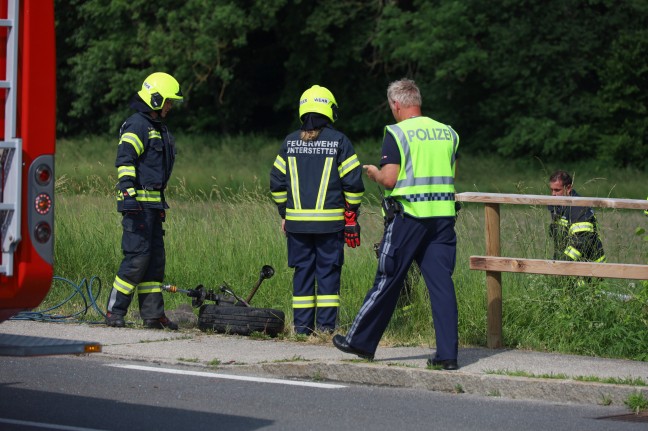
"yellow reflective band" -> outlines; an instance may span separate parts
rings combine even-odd
[[[594,227],[592,223],[588,222],[583,222],[579,223],[575,223],[571,225],[569,230],[569,234],[574,234],[584,232],[592,232],[594,231]]]
[[[347,174],[352,170],[360,165],[357,155],[354,154],[343,162],[342,163],[338,168],[338,170],[340,178],[344,177]]]
[[[296,159],[295,157],[289,157],[288,162],[290,171],[291,183],[291,188],[293,200],[294,205],[296,209],[301,209],[301,205],[299,185],[299,178]]]
[[[561,226],[568,227],[569,223],[568,223],[567,219],[563,218],[561,218],[557,220],[556,223]]]
[[[606,260],[606,255],[604,255],[602,256],[594,261],[594,262],[599,263],[601,263],[606,262],[607,258]]]
[[[123,142],[131,144],[134,148],[139,157],[144,151],[144,146],[137,135],[133,133],[124,133],[121,137],[119,144]]]
[[[156,139],[161,139],[161,133],[155,130],[151,130],[150,132],[149,130],[148,137],[149,139],[153,139],[158,138]]]
[[[139,284],[138,284],[137,288],[138,294],[153,293],[161,292],[162,291],[160,282],[143,282]]]
[[[148,202],[161,202],[161,192],[159,191],[145,190],[138,190],[137,193],[136,197],[137,201]]]
[[[580,259],[582,255],[580,251],[571,246],[569,246],[565,249],[564,254],[573,260],[578,260]]]
[[[333,157],[327,157],[322,172],[315,209],[319,210],[323,209],[328,187],[329,180],[332,168],[333,162]]]
[[[275,203],[282,203],[287,201],[287,191],[283,191],[281,192],[272,192],[272,197]]]
[[[116,276],[113,284],[113,288],[126,295],[131,295],[136,286],[125,281],[120,278],[121,277]]]
[[[356,193],[348,192],[344,192],[345,199],[348,203],[353,205],[361,203],[361,199],[363,195],[363,193]]]
[[[317,298],[316,303],[317,307],[339,307],[340,305],[340,296],[338,295],[318,295]]]
[[[286,165],[284,160],[281,156],[277,155],[277,156],[274,163],[274,167],[275,167],[281,172],[285,175],[286,173]]]
[[[293,296],[293,301],[292,299],[293,307],[294,308],[314,308],[315,306],[315,297],[313,296]]]
[[[344,209],[334,209],[314,210],[316,209],[308,210],[294,209],[286,208],[286,220],[301,221],[331,221],[344,220]]]
[[[136,171],[134,166],[119,166],[118,169],[118,178],[126,177],[126,176],[135,178],[136,176]]]

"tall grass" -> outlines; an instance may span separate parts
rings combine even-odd
[[[225,283],[244,298],[258,277],[261,266],[268,263],[276,269],[275,277],[265,281],[252,301],[254,306],[281,309],[291,318],[292,270],[287,265],[285,236],[280,232],[280,220],[267,192],[268,173],[280,142],[268,142],[265,138],[239,136],[215,143],[204,137],[178,139],[179,156],[168,196],[171,207],[165,224],[167,257],[166,282],[188,290],[200,284],[213,291]],[[503,321],[504,343],[511,347],[648,360],[648,289],[640,281],[608,279],[577,286],[570,277],[513,274],[503,273]],[[121,219],[112,197],[115,179],[114,156],[116,141],[104,138],[60,142],[57,149],[57,168],[55,275],[77,281],[96,276],[104,282],[99,304],[105,307],[105,300],[121,258]],[[469,203],[461,210],[457,223],[458,245],[457,266],[454,278],[458,295],[461,345],[486,345],[486,294],[484,273],[468,269],[469,256],[485,254],[483,206]],[[375,277],[376,258],[370,245],[381,240],[382,222],[375,195],[379,192],[374,183],[365,182],[368,192],[359,221],[362,226],[362,247],[345,250],[339,323],[342,332],[350,325]],[[547,169],[536,161],[516,162],[489,157],[461,156],[458,191],[469,191],[546,194]],[[504,206],[501,213],[502,255],[549,259],[553,251],[547,234],[548,212],[544,206]],[[635,234],[636,227],[647,225],[641,211],[604,210],[598,212],[606,253],[610,262],[645,263],[648,244]],[[413,286],[414,306],[407,314],[397,309],[382,342],[401,345],[435,345],[427,288],[420,280]],[[596,177],[575,185],[584,196],[638,197],[648,175],[634,172],[622,182],[623,172],[602,172],[602,167],[573,165],[572,172],[596,172]],[[366,142],[355,146],[362,160],[374,163],[380,150],[380,143]],[[164,294],[168,310],[191,301],[185,294]],[[56,283],[45,301],[49,305],[67,296],[64,286]],[[137,313],[136,305],[130,309],[134,319]],[[100,320],[100,315],[90,315],[88,319]]]

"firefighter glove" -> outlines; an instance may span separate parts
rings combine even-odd
[[[357,221],[357,212],[348,210],[346,210],[344,214],[345,218],[345,224],[344,235],[347,246],[354,248],[360,245],[360,226]]]
[[[128,212],[137,211],[141,211],[142,209],[141,203],[137,201],[135,197],[128,193],[128,191],[123,191],[123,205],[122,210]]]

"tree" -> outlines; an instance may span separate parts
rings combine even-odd
[[[243,114],[245,103],[236,103],[236,95],[226,96],[226,90],[235,80],[234,71],[241,59],[239,55],[251,32],[267,29],[285,0],[255,0],[243,1],[221,0],[189,0],[182,2],[163,0],[152,2],[141,0],[72,0],[73,5],[57,8],[59,22],[73,20],[84,24],[72,32],[68,25],[59,37],[59,55],[66,59],[69,69],[63,72],[67,79],[60,88],[68,96],[69,112],[58,112],[69,133],[101,133],[107,130],[116,130],[128,111],[126,103],[137,90],[147,75],[155,71],[166,71],[178,79],[187,97],[186,116],[182,119],[188,131],[205,131],[223,124],[230,124]]]
[[[648,7],[645,1],[579,0],[498,0],[490,3],[477,0],[349,0],[199,0],[147,2],[143,0],[68,0],[56,0],[59,66],[59,132],[67,134],[115,132],[128,112],[127,102],[149,73],[160,70],[173,74],[181,82],[186,98],[183,115],[172,116],[175,129],[195,133],[264,133],[280,136],[297,126],[298,95],[313,84],[325,85],[335,94],[341,114],[337,125],[353,138],[380,137],[383,125],[392,121],[386,102],[385,92],[388,82],[406,76],[415,79],[423,91],[425,113],[456,128],[461,136],[463,150],[493,152],[509,157],[533,155],[551,161],[588,158],[645,168],[648,131],[646,81],[648,66]]]

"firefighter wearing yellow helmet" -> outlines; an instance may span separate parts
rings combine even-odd
[[[332,124],[337,120],[338,112],[337,103],[332,93],[327,88],[315,85],[305,91],[300,98],[299,107],[299,117],[303,124],[305,116],[310,113],[315,113],[323,115],[329,119]]]
[[[332,332],[336,329],[337,314],[340,304],[340,283],[341,271],[344,260],[344,243],[353,248],[360,245],[360,227],[357,222],[357,216],[364,190],[359,160],[348,137],[332,127],[338,116],[338,105],[332,93],[325,87],[315,85],[304,91],[299,100],[299,116],[302,126],[284,139],[270,173],[270,189],[281,219],[281,228],[287,237],[288,257],[288,266],[294,268],[293,283],[293,320],[295,333],[309,335],[315,332]]]
[[[175,102],[183,101],[183,96],[178,81],[168,73],[157,72],[148,76],[131,101],[130,106],[137,111],[121,125],[115,166],[118,174],[117,209],[122,215],[122,250],[124,256],[114,281],[108,302],[106,320],[108,326],[125,327],[125,317],[134,294],[137,293],[141,318],[145,327],[159,329],[178,329],[177,325],[165,316],[162,288],[165,268],[164,231],[165,211],[168,207],[164,193],[174,165],[176,150],[174,138],[163,122]]]

